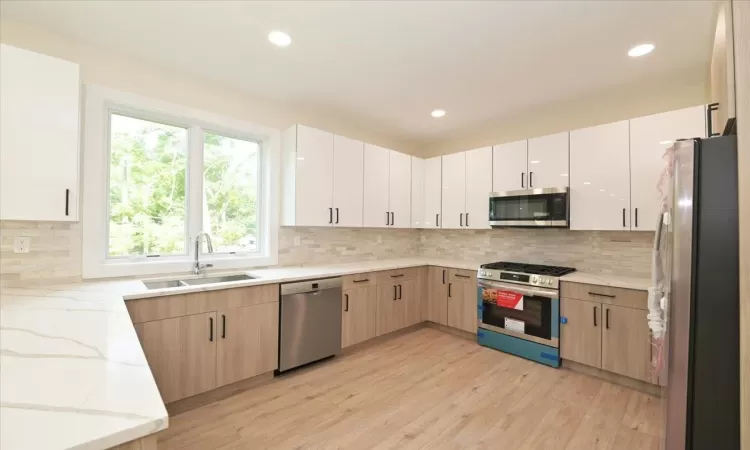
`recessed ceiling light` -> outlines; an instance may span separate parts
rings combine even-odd
[[[652,44],[642,44],[636,46],[632,48],[628,51],[628,55],[632,57],[637,57],[645,55],[649,53],[654,50],[655,46]]]
[[[603,189],[600,189],[600,192],[604,192],[607,190]]]
[[[529,162],[532,164],[536,164],[540,162],[539,160],[533,160]]]
[[[567,173],[563,173],[559,175],[563,177],[567,177],[570,175]]]
[[[440,109],[436,109],[431,112],[432,117],[439,118],[445,116],[446,112],[444,110]]]
[[[589,185],[592,183],[589,181],[584,181],[583,184],[585,185]]]
[[[280,47],[286,47],[290,45],[291,41],[291,37],[287,34],[281,31],[273,31],[269,33],[268,38],[271,43]]]
[[[671,140],[667,140],[665,141],[661,141],[660,144],[663,145],[669,145],[673,143],[673,141]]]

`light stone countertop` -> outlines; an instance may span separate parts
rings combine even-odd
[[[422,258],[399,259],[341,264],[267,268],[245,271],[259,279],[228,283],[148,290],[140,280],[95,281],[53,286],[0,287],[0,447],[4,450],[37,449],[104,449],[152,434],[168,427],[168,416],[134,329],[125,304],[126,300],[265,284],[286,282],[429,265],[477,271],[481,263]],[[635,289],[646,289],[649,280],[577,272],[563,277],[564,281],[597,284]],[[163,279],[186,279],[177,276]]]
[[[569,282],[599,285],[613,287],[638,290],[647,290],[651,284],[650,278],[629,277],[609,274],[597,274],[577,271],[563,276],[560,280],[564,282]]]

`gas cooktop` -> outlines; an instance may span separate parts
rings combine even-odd
[[[559,286],[559,277],[575,271],[577,269],[566,267],[550,266],[518,263],[510,262],[498,262],[481,265],[478,274],[478,278],[488,280],[505,281],[516,283],[557,289]]]

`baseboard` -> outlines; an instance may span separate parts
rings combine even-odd
[[[153,434],[148,436],[124,443],[114,447],[110,448],[110,450],[156,450],[158,447],[158,438],[157,434]]]
[[[172,417],[193,409],[228,398],[239,393],[267,383],[273,380],[274,376],[274,372],[268,372],[248,379],[214,389],[210,391],[186,398],[175,401],[166,405],[169,416]]]
[[[653,396],[662,397],[662,389],[660,386],[614,373],[568,360],[562,360],[562,368],[594,377],[616,384],[637,390]]]
[[[425,323],[427,327],[434,329],[459,337],[476,342],[477,340],[477,334],[468,332],[450,327],[440,324],[429,321]]]

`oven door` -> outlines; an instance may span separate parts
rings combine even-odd
[[[535,342],[552,347],[559,348],[559,297],[557,291],[540,288],[523,286],[480,279],[478,283],[481,298],[479,328],[504,334]]]
[[[497,227],[568,227],[568,188],[546,188],[542,189],[524,190],[491,193],[489,200],[489,226]]]

